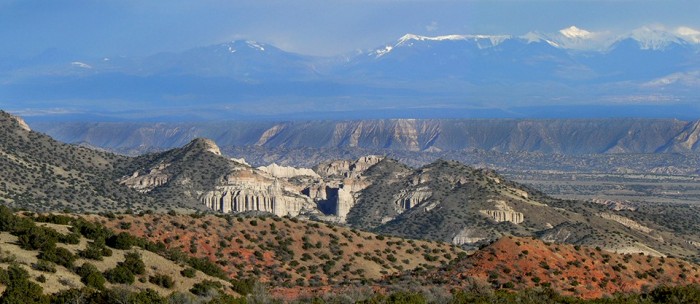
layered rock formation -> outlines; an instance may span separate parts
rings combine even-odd
[[[337,217],[337,221],[341,222],[345,222],[346,217],[350,210],[356,203],[356,194],[371,184],[363,177],[363,173],[368,169],[383,160],[383,157],[372,155],[358,158],[357,160],[339,160],[320,164],[313,169],[318,173],[319,181],[303,190],[303,193],[307,195],[319,204],[319,209],[328,215],[333,215]]]
[[[637,230],[645,233],[649,233],[653,231],[653,229],[640,224],[637,222],[628,218],[621,216],[609,213],[600,213],[599,216],[605,219],[611,220],[616,222],[631,229]]]
[[[320,164],[314,168],[315,172],[324,177],[335,177],[356,178],[369,168],[384,159],[384,157],[373,155],[361,157],[356,160],[340,160],[328,162]]]
[[[495,209],[480,210],[481,213],[493,220],[497,222],[510,222],[515,224],[519,224],[524,221],[524,217],[523,213],[517,212],[512,209],[505,201],[500,200],[495,202]]]
[[[473,229],[468,228],[464,228],[453,237],[452,242],[455,245],[475,244],[486,239],[486,238],[481,236]]]
[[[199,201],[211,209],[225,213],[254,211],[269,212],[279,216],[298,216],[303,209],[314,209],[314,205],[310,198],[288,190],[295,188],[290,185],[286,185],[284,181],[248,166],[239,166],[230,172],[213,190],[203,191],[199,194]]]
[[[289,193],[285,193],[276,183],[263,190],[246,188],[239,185],[218,186],[216,190],[204,192],[200,197],[200,201],[211,209],[225,213],[235,213],[253,211],[268,212],[280,216],[297,216],[305,209],[312,209],[313,205],[307,198]]]
[[[270,174],[271,175],[278,178],[290,178],[298,176],[308,176],[317,178],[321,177],[311,169],[305,168],[296,168],[288,166],[281,166],[274,163],[273,164],[266,166],[257,167],[257,169]]]
[[[170,177],[167,173],[163,171],[171,164],[160,164],[150,170],[147,174],[140,175],[138,171],[134,172],[131,176],[125,177],[120,180],[120,183],[125,185],[140,192],[149,192],[156,188],[165,184],[169,181]]]
[[[17,122],[20,128],[26,131],[31,131],[31,129],[27,123],[20,117],[19,116],[9,115],[9,116]]]
[[[395,203],[401,211],[410,209],[416,206],[429,199],[432,195],[432,191],[427,187],[422,187],[414,191],[402,191],[395,199]]]

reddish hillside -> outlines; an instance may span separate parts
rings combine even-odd
[[[625,293],[638,292],[647,287],[653,287],[661,284],[672,285],[683,285],[700,282],[700,272],[697,265],[673,258],[652,257],[641,254],[617,254],[594,248],[561,244],[551,244],[529,238],[505,237],[480,250],[474,254],[440,271],[431,272],[429,276],[433,281],[446,281],[452,285],[461,285],[466,283],[465,278],[473,277],[485,280],[497,287],[517,290],[538,286],[550,286],[561,293],[586,298],[595,298],[620,292]]]
[[[195,257],[206,257],[222,266],[232,278],[254,277],[280,287],[304,286],[319,287],[355,280],[378,279],[386,275],[417,268],[431,268],[445,265],[463,250],[446,243],[413,240],[377,235],[328,224],[276,217],[260,218],[220,217],[209,215],[202,217],[194,217],[185,215],[147,214],[142,216],[130,215],[121,215],[116,218],[108,218],[96,215],[86,216],[89,220],[99,222],[116,231],[125,231],[148,239],[154,242],[162,242],[169,248],[179,248]]]

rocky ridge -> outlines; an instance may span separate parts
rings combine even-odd
[[[700,150],[700,122],[669,119],[544,119],[538,120],[516,119],[385,119],[379,120],[326,121],[268,122],[138,124],[124,123],[46,123],[38,122],[32,123],[34,128],[66,142],[83,143],[117,152],[134,154],[176,148],[198,137],[216,138],[217,144],[225,150],[235,147],[254,147],[270,149],[306,149],[310,148],[365,149],[372,151],[433,153],[476,149],[484,151],[546,153],[573,155],[596,153],[616,154],[621,153],[681,153],[696,152]]]

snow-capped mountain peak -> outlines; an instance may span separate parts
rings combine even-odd
[[[413,46],[415,42],[436,41],[438,42],[443,41],[471,41],[475,42],[477,47],[481,49],[495,46],[512,37],[508,35],[459,35],[455,34],[451,35],[433,36],[424,36],[409,33],[401,37],[394,45],[389,45],[372,51],[367,55],[377,58],[387,55],[397,48],[402,47],[409,47]]]
[[[266,45],[257,42],[252,40],[238,40],[223,44],[222,45],[225,49],[232,54],[237,52],[242,49],[247,48],[257,51],[265,51]]]
[[[412,34],[406,34],[399,39],[397,45],[402,45],[408,43],[412,41],[429,41],[470,40],[489,40],[493,46],[497,45],[507,39],[512,37],[508,35],[454,35],[432,36],[424,36]]]
[[[639,42],[641,48],[647,50],[661,50],[673,43],[682,43],[685,41],[674,34],[668,31],[663,26],[646,26],[633,30],[629,37]]]
[[[575,26],[570,26],[570,27],[563,29],[562,29],[558,32],[565,37],[572,39],[588,39],[593,38],[594,34],[589,31],[582,29],[579,28]]]

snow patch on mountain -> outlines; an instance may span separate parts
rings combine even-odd
[[[651,25],[649,26],[644,26],[633,31],[630,35],[630,37],[639,42],[641,48],[645,50],[662,50],[673,43],[682,44],[686,40],[683,40],[669,31],[662,25]]]
[[[246,44],[250,47],[256,49],[260,51],[265,51],[265,48],[260,44],[255,41],[249,41],[251,40],[247,41],[246,40]]]
[[[507,35],[454,35],[432,36],[424,36],[412,34],[407,34],[402,37],[398,41],[397,45],[403,45],[412,41],[441,41],[470,40],[474,41],[483,40],[487,40],[491,42],[491,46],[495,46],[512,37],[513,36]]]
[[[86,69],[90,69],[94,68],[90,65],[82,62],[76,61],[72,62],[71,61],[71,65],[77,67]]]
[[[378,50],[374,51],[374,55],[378,58],[384,55],[390,53],[393,48],[394,47],[389,45],[384,48],[380,49],[376,49]]]
[[[582,29],[579,28],[575,26],[571,26],[571,27],[566,28],[559,31],[560,34],[568,38],[573,39],[589,39],[594,37],[594,34],[592,32]]]

